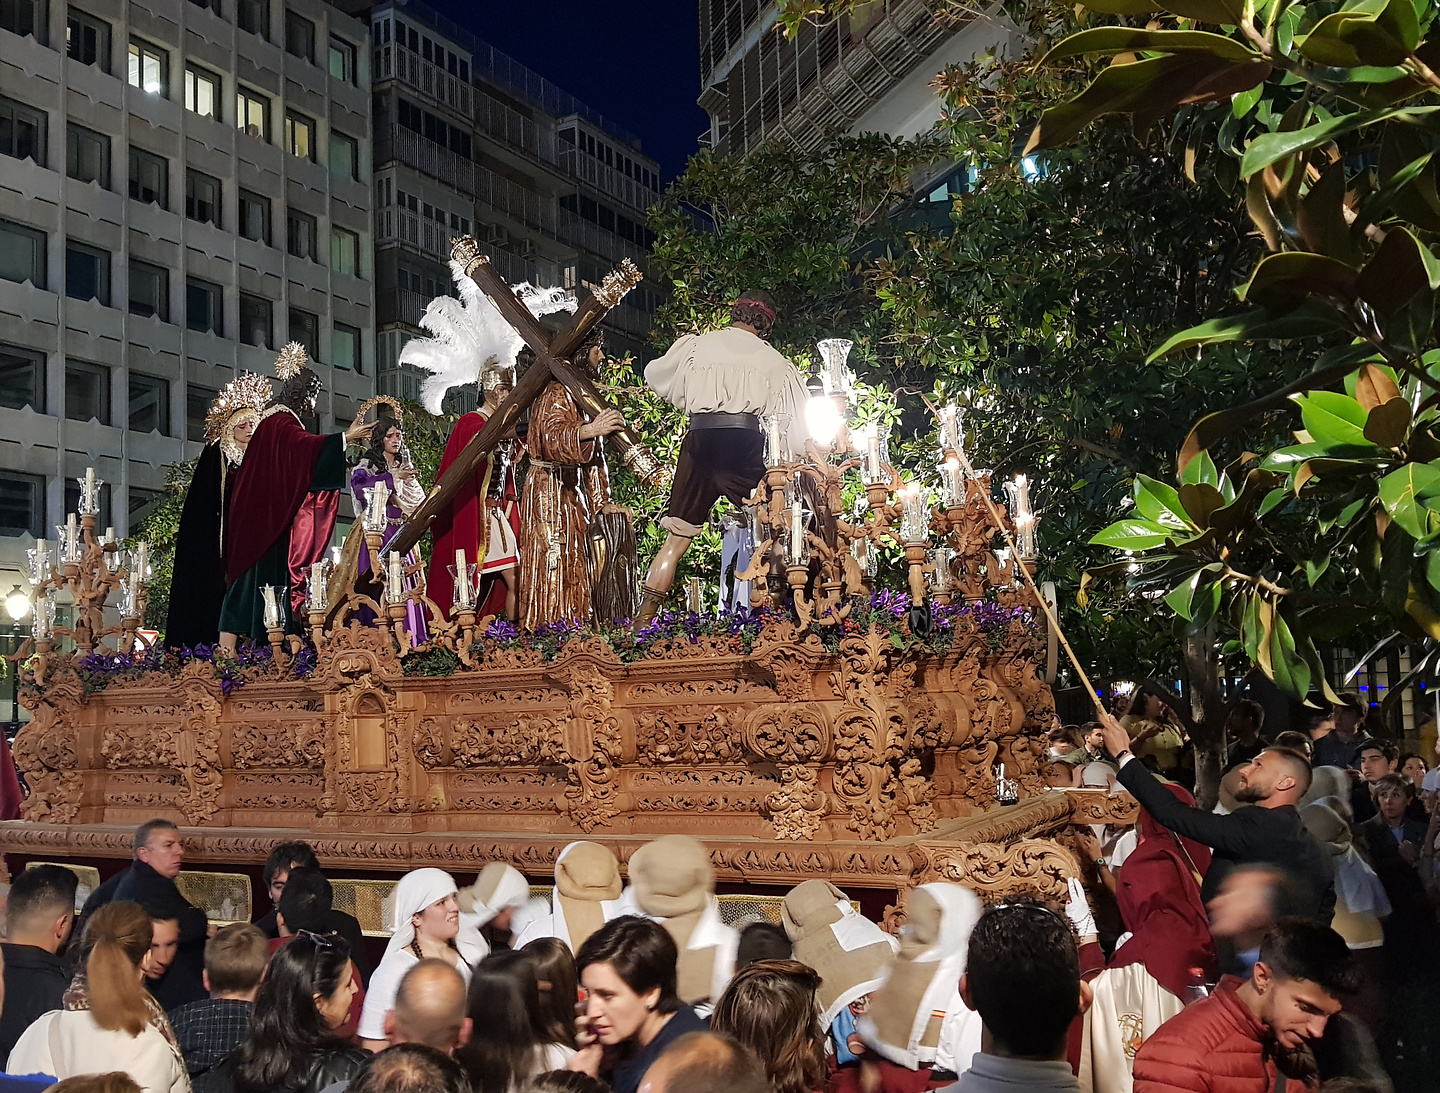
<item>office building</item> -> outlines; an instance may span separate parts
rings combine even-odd
[[[322,377],[321,428],[344,425],[375,388],[371,206],[370,63],[367,26],[316,0],[9,0],[0,7],[0,562],[0,594],[19,576],[31,538],[48,537],[76,506],[78,478],[92,465],[104,483],[100,524],[126,535],[164,486],[165,469],[200,452],[205,412],[215,392],[242,368],[269,374],[278,349],[289,339],[305,343]]]
[[[776,24],[779,5],[775,0],[699,0],[702,92],[698,102],[712,119],[708,142],[718,154],[742,154],[764,142],[782,141],[809,153],[837,134],[874,132],[909,138],[931,130],[941,115],[941,104],[932,83],[948,65],[964,63],[992,48],[1006,51],[1020,36],[998,4],[979,5],[962,17],[939,16],[925,0],[869,0],[837,19],[805,24],[793,39],[785,39]]]
[[[403,343],[420,332],[418,323],[431,298],[453,290],[448,263],[451,237],[472,233],[505,280],[578,289],[597,282],[625,256],[644,266],[650,240],[644,226],[646,211],[660,195],[659,165],[641,153],[638,140],[576,99],[418,1],[372,4],[335,0],[345,9],[369,21],[372,45],[377,333],[380,390],[400,397],[417,398],[423,375],[397,361]],[[657,299],[653,286],[643,284],[606,318],[611,354],[643,351]],[[473,407],[475,389],[453,389],[448,404],[453,410]]]

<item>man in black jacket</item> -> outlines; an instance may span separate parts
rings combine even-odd
[[[1106,745],[1120,762],[1119,781],[1163,827],[1212,848],[1214,857],[1202,884],[1201,895],[1208,904],[1227,875],[1240,864],[1267,863],[1286,869],[1304,885],[1311,898],[1298,912],[1328,924],[1333,916],[1335,901],[1333,866],[1328,852],[1304,828],[1297,809],[1298,801],[1311,785],[1310,767],[1301,755],[1284,748],[1268,748],[1239,771],[1236,800],[1253,806],[1222,815],[1182,804],[1130,752],[1128,734],[1113,718],[1105,717]]]
[[[152,820],[137,829],[134,844],[134,860],[114,891],[114,900],[128,900],[140,904],[154,920],[174,919],[179,925],[179,945],[174,962],[164,976],[150,985],[151,992],[166,1011],[207,996],[203,984],[203,949],[211,930],[205,912],[189,903],[180,893],[175,883],[183,862],[183,845],[177,826],[167,820]]]
[[[10,1051],[26,1028],[43,1014],[59,1009],[74,972],[71,962],[59,954],[71,932],[78,880],[72,871],[55,865],[40,865],[21,872],[11,885],[8,907],[8,941],[3,944],[4,964],[3,1008],[0,1012],[0,1071],[5,1067]]]

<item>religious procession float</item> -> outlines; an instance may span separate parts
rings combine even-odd
[[[97,533],[98,480],[82,478],[78,511],[30,553],[34,630],[16,658],[31,719],[15,740],[14,759],[28,789],[24,819],[0,824],[0,849],[21,859],[128,858],[134,826],[157,816],[182,824],[190,863],[256,863],[281,839],[306,838],[328,866],[397,873],[427,864],[463,873],[500,860],[543,882],[563,846],[580,836],[611,845],[621,860],[655,835],[680,832],[703,839],[722,883],[769,886],[820,878],[849,889],[901,890],[929,880],[958,881],[990,897],[1021,891],[1062,898],[1078,867],[1065,835],[1075,824],[1130,823],[1134,802],[1095,790],[1049,790],[1041,771],[1055,710],[1045,671],[1060,636],[1033,580],[1034,522],[1023,477],[994,498],[990,473],[969,465],[958,408],[938,406],[938,497],[892,467],[883,426],[856,426],[847,341],[827,341],[818,391],[765,342],[775,308],[763,292],[742,295],[725,330],[684,338],[646,370],[648,384],[690,416],[663,524],[669,538],[641,581],[629,514],[610,503],[603,447],[653,484],[669,478],[594,384],[604,355],[597,324],[640,277],[622,267],[578,305],[565,295],[504,284],[471,239],[459,239],[452,258],[460,297],[435,300],[405,356],[434,374],[425,395],[436,407],[449,384],[479,382],[484,404],[457,424],[433,489],[419,486],[404,454],[401,408],[326,438],[305,431],[320,383],[296,345],[280,354],[278,395],[264,377],[241,377],[216,401],[181,523],[166,636],[148,645],[139,637],[152,562],[147,544]],[[722,495],[733,501],[734,562],[717,609],[702,612],[695,580],[668,599],[679,559]],[[337,559],[328,550],[339,502],[348,489],[358,517]],[[905,588],[877,587],[880,549],[903,551]],[[346,443],[368,442],[367,458],[347,468]],[[534,360],[516,382],[512,366],[527,345]],[[572,311],[556,334],[539,316]],[[416,547],[432,535],[428,564]]]

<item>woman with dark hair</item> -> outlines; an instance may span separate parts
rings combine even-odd
[[[196,1085],[196,1093],[316,1093],[333,1083],[348,1081],[361,1070],[368,1056],[335,1032],[345,1023],[355,991],[348,944],[340,937],[300,933],[275,950],[253,1006],[248,1039]]]
[[[739,969],[716,1005],[710,1021],[711,1031],[730,1035],[753,1051],[764,1067],[773,1093],[813,1093],[826,1087],[825,1034],[819,1022],[817,996],[821,980],[816,971],[794,960],[761,960]]]
[[[574,959],[568,946],[557,938],[543,937],[526,944],[521,951],[532,960],[536,975],[543,1023],[551,1039],[560,1044],[573,1044],[575,1027],[575,1009],[578,998],[578,979]]]
[[[350,473],[349,485],[356,520],[363,523],[372,491],[383,484],[386,498],[386,523],[380,552],[383,556],[409,516],[424,502],[425,494],[406,450],[400,420],[380,415],[365,453]],[[428,636],[424,607],[411,601],[407,608],[405,625],[413,643],[425,642]],[[402,584],[407,591],[418,585],[420,577],[411,574],[420,563],[419,547],[414,547],[404,556],[403,563],[406,575]],[[369,550],[361,548],[357,558],[358,574],[368,581],[372,579]],[[383,586],[383,575],[373,579]]]
[[[677,946],[661,924],[636,916],[624,916],[608,922],[584,942],[575,961],[586,996],[584,1012],[578,1022],[580,1050],[569,1067],[609,1081],[615,1093],[635,1093],[647,1069],[672,1042],[687,1033],[704,1029],[704,1022],[676,996]]]
[[[520,952],[506,951],[492,954],[480,962],[473,972],[468,995],[468,1012],[472,1025],[471,1039],[455,1051],[455,1057],[467,1071],[476,1093],[510,1093],[540,1073],[564,1067],[575,1054],[568,1035],[563,1043],[554,1039],[541,1007],[534,965],[528,956]]]
[[[1130,712],[1119,720],[1131,737],[1131,749],[1138,758],[1152,758],[1161,774],[1170,774],[1179,768],[1179,757],[1186,743],[1182,729],[1176,720],[1175,715],[1158,690],[1147,684],[1136,691]]]

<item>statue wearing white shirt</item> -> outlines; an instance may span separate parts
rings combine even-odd
[[[666,512],[660,522],[669,534],[645,577],[641,607],[632,626],[637,632],[653,621],[672,586],[680,559],[708,519],[715,503],[722,495],[738,506],[751,495],[766,473],[760,415],[788,414],[790,451],[802,452],[807,438],[804,415],[807,393],[803,377],[793,364],[765,341],[777,318],[773,299],[764,291],[750,290],[741,295],[732,307],[730,327],[700,335],[685,335],[645,368],[646,383],[661,397],[689,414],[689,430],[683,440]]]

